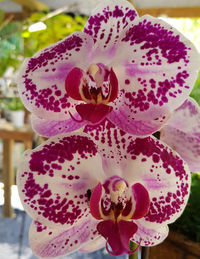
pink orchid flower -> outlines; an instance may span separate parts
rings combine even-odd
[[[49,137],[62,133],[76,130],[87,124],[99,124],[105,117],[121,129],[136,136],[145,136],[151,134],[161,128],[168,118],[170,113],[183,103],[189,95],[191,88],[194,84],[200,62],[199,54],[190,41],[185,38],[182,34],[162,20],[146,15],[139,18],[136,11],[128,1],[120,0],[106,0],[99,4],[92,14],[84,28],[83,32],[76,32],[65,39],[41,51],[25,61],[19,73],[18,79],[19,91],[24,104],[29,111],[33,114],[32,119],[33,128],[41,135]]]
[[[172,117],[167,123],[161,130],[160,139],[167,144],[172,148],[178,152],[181,156],[187,163],[192,173],[193,172],[200,172],[200,110],[199,106],[194,99],[190,98],[184,102],[178,109],[176,109],[172,115]]]
[[[168,224],[174,222],[183,211],[188,199],[190,184],[190,172],[186,163],[181,159],[179,155],[165,144],[153,137],[135,138],[119,129],[107,120],[95,127],[91,126],[86,126],[87,133],[63,134],[53,137],[34,150],[26,151],[18,172],[17,180],[20,197],[26,211],[33,219],[29,235],[30,245],[34,253],[41,258],[51,258],[69,254],[77,250],[84,252],[91,252],[106,246],[108,252],[114,255],[120,255],[124,253],[130,254],[129,244],[130,240],[142,246],[153,246],[163,241],[168,234]]]

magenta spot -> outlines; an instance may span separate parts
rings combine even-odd
[[[126,79],[125,82],[125,84],[129,85],[130,84],[130,80]]]
[[[69,180],[73,180],[74,178],[74,176],[70,175],[68,177]]]
[[[158,155],[157,154],[153,154],[153,158],[152,156],[153,160],[153,162],[156,163],[158,163],[160,159]]]
[[[56,97],[57,96],[61,96],[61,92],[62,91],[58,90],[56,91],[55,92]]]

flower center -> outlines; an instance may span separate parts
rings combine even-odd
[[[137,219],[144,217],[149,211],[150,202],[148,192],[144,186],[140,183],[136,183],[130,187],[126,181],[122,178],[118,176],[113,176],[106,180],[103,185],[100,182],[92,191],[90,199],[90,210],[93,217],[99,220],[104,220],[98,223],[97,228],[98,232],[107,240],[107,248],[109,252],[115,255],[119,255],[123,253],[132,253],[129,248],[129,242],[131,238],[137,231],[138,227],[132,220]],[[108,245],[111,247],[112,251],[110,251]]]
[[[74,99],[79,101],[83,101],[85,103],[77,104],[76,109],[82,120],[86,120],[93,124],[99,123],[101,121],[112,111],[112,107],[106,104],[110,102],[114,101],[117,96],[118,92],[118,81],[116,76],[112,68],[110,69],[104,65],[100,63],[96,64],[91,64],[89,67],[87,72],[85,72],[81,69],[75,66],[68,74],[65,81],[65,88],[69,96]]]

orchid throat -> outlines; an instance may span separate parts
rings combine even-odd
[[[124,253],[130,254],[134,252],[130,250],[129,245],[130,240],[135,233],[136,233],[138,228],[137,224],[133,222],[134,219],[138,219],[145,216],[149,210],[150,202],[148,192],[141,183],[136,183],[130,187],[126,181],[120,177],[114,176],[106,180],[104,184],[99,183],[93,190],[91,194],[90,201],[90,210],[93,217],[100,221],[97,226],[98,232],[107,240],[106,247],[108,252],[114,255],[120,255]]]
[[[77,112],[82,119],[81,121],[85,120],[92,124],[96,124],[102,121],[112,110],[112,106],[109,106],[108,103],[113,102],[117,98],[118,92],[118,81],[116,75],[113,70],[108,68],[104,65],[100,63],[96,64],[91,64],[86,74],[81,68],[75,67],[68,73],[65,82],[65,88],[68,95],[72,98],[84,102],[79,104],[75,107]],[[72,115],[70,116],[77,121]]]

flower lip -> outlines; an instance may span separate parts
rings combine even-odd
[[[97,229],[100,234],[107,240],[106,247],[109,252],[114,255],[119,255],[125,253],[132,253],[129,248],[129,242],[131,237],[136,233],[138,228],[136,223],[134,223],[132,219],[137,219],[141,218],[147,214],[150,206],[150,202],[148,193],[144,186],[139,183],[135,183],[130,189],[127,182],[122,178],[118,176],[112,176],[106,180],[104,184],[98,183],[92,191],[90,201],[90,211],[92,216],[98,220],[102,220],[97,224]]]
[[[124,253],[130,254],[134,253],[137,249],[135,251],[131,251],[129,247],[129,241],[132,236],[136,233],[138,228],[136,224],[133,222],[126,221],[122,220],[120,220],[118,224],[115,223],[111,220],[104,220],[106,221],[102,221],[97,225],[97,229],[100,234],[107,240],[106,247],[107,251],[111,254],[116,256],[120,255]],[[139,248],[139,247],[140,246],[136,247]]]
[[[113,101],[117,98],[118,92],[118,81],[116,76],[112,68],[110,70],[105,66],[101,63],[97,64],[91,64],[88,69],[87,73],[75,66],[68,74],[65,81],[65,88],[68,95],[72,98],[76,100],[82,101],[85,103],[77,104],[76,106],[76,110],[83,120],[88,121],[93,124],[99,123],[101,121],[112,111],[112,107],[106,104]]]

